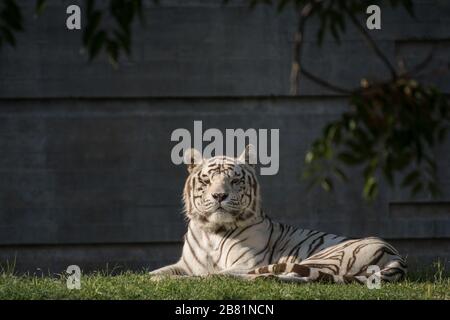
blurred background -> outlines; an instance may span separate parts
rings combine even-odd
[[[157,3],[144,1],[141,11],[146,22],[133,21],[130,28],[131,40],[129,55],[95,48],[84,30],[67,30],[66,7],[78,3],[83,11],[82,28],[93,21],[86,17],[86,1],[47,1],[39,15],[34,1],[16,1],[22,16],[21,28],[13,33],[14,43],[8,40],[8,32],[3,24],[3,44],[0,48],[0,266],[20,272],[43,273],[61,273],[70,265],[77,264],[85,271],[104,269],[152,269],[176,261],[180,254],[186,223],[182,213],[181,196],[187,168],[172,164],[170,134],[177,128],[193,129],[193,120],[203,120],[203,128],[280,129],[280,167],[278,175],[261,177],[263,205],[272,218],[297,226],[355,237],[370,235],[382,237],[395,245],[408,259],[411,269],[424,268],[439,260],[445,265],[450,260],[450,142],[434,143],[424,153],[434,154],[435,182],[440,192],[411,192],[401,181],[392,185],[379,178],[376,197],[368,201],[362,195],[363,188],[371,185],[358,167],[348,166],[346,181],[333,184],[333,193],[309,187],[303,177],[306,156],[314,141],[322,135],[324,127],[349,111],[349,94],[332,90],[306,77],[299,77],[298,92],[292,92],[292,68],[296,53],[295,34],[298,30],[298,15],[290,3],[281,11],[274,5],[257,4],[251,9],[248,1],[161,0]],[[422,84],[434,84],[443,95],[450,93],[449,57],[450,53],[450,5],[447,1],[417,0],[414,4],[414,18],[402,6],[382,6],[381,29],[368,31],[386,57],[394,66],[420,64],[432,52],[419,78]],[[302,63],[310,72],[344,88],[359,87],[363,78],[376,82],[390,76],[389,71],[354,25],[347,24],[338,41],[326,35],[319,44],[316,31],[322,20],[314,16],[302,37]],[[108,1],[98,1],[99,6],[107,9]],[[365,24],[366,15],[359,18]]]

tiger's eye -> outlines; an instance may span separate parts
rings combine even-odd
[[[240,182],[240,179],[234,179],[230,182],[233,184],[236,184]]]

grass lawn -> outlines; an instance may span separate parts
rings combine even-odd
[[[6,273],[0,274],[0,299],[390,299],[450,299],[450,277],[410,277],[406,281],[395,284],[382,284],[381,289],[369,289],[364,285],[312,284],[305,285],[280,283],[274,280],[260,279],[249,282],[220,276],[198,279],[167,279],[156,282],[150,280],[148,274],[127,272],[119,275],[112,276],[99,273],[81,276],[81,290],[67,290],[65,278],[24,276],[17,276]]]

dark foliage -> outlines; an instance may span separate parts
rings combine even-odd
[[[426,189],[435,197],[438,193],[436,182],[436,167],[433,149],[437,144],[442,143],[450,126],[450,106],[447,98],[434,88],[421,85],[414,80],[406,78],[400,78],[394,81],[376,84],[364,83],[364,87],[354,92],[350,98],[351,110],[343,114],[339,120],[329,123],[323,130],[321,137],[315,141],[306,156],[306,165],[305,177],[311,178],[312,184],[319,184],[326,190],[333,190],[335,177],[344,181],[348,180],[344,167],[355,167],[360,168],[364,181],[363,196],[368,199],[374,199],[378,192],[378,181],[382,176],[393,187],[397,175],[402,176],[401,187],[409,188],[413,196]]]
[[[18,32],[23,30],[23,20],[22,15],[20,9],[17,5],[14,0],[1,0],[0,3],[0,48],[5,44],[16,46],[16,40],[14,34]]]
[[[90,60],[96,58],[101,52],[105,52],[112,64],[116,65],[121,54],[129,55],[131,51],[132,29],[133,23],[137,16],[143,23],[143,8],[142,0],[110,0],[106,6],[97,6],[95,0],[85,0],[83,11],[86,15],[86,21],[83,25],[83,45],[88,53]],[[23,20],[20,8],[17,4],[15,0],[0,0],[0,46],[5,43],[15,47],[16,43],[14,33],[23,31]],[[48,0],[36,0],[35,11],[36,15],[40,15],[45,9]],[[152,1],[157,3],[157,0]]]
[[[300,74],[326,88],[349,97],[349,111],[344,113],[341,118],[326,125],[321,135],[312,145],[306,156],[304,176],[311,180],[311,185],[319,185],[327,191],[333,190],[336,178],[347,181],[346,169],[353,167],[360,168],[364,182],[362,193],[365,198],[372,199],[377,196],[380,179],[384,179],[392,186],[396,184],[396,177],[401,177],[400,186],[409,189],[413,196],[424,190],[435,196],[439,193],[436,181],[437,174],[433,148],[444,141],[450,126],[449,100],[435,88],[423,85],[414,79],[413,72],[399,72],[377,45],[359,19],[369,5],[375,4],[403,8],[414,17],[412,0],[248,0],[250,8],[260,4],[274,5],[279,12],[288,8],[298,13],[298,24],[294,42],[294,54],[291,77],[291,93],[297,94]],[[318,17],[317,42],[322,44],[324,37],[331,36],[339,43],[349,24],[353,25],[360,33],[374,53],[390,72],[391,77],[381,83],[371,83],[363,79],[361,87],[353,90],[339,87],[309,72],[301,63],[303,34],[307,21],[312,17]],[[137,16],[143,21],[142,0],[109,0],[105,6],[97,7],[95,0],[86,0],[84,10],[86,18],[83,29],[83,44],[91,59],[98,57],[101,52],[105,52],[114,66],[122,54],[130,55],[131,50],[132,26]],[[0,47],[5,44],[16,46],[15,33],[23,31],[23,19],[20,9],[14,0],[0,0]],[[36,14],[41,13],[45,8],[46,0],[36,0]]]
[[[289,7],[298,13],[298,24],[294,42],[294,58],[291,76],[291,93],[298,94],[299,74],[332,91],[349,96],[349,111],[343,114],[341,118],[325,126],[321,135],[312,145],[306,155],[304,175],[310,182],[310,186],[320,185],[327,192],[334,189],[336,179],[348,181],[346,169],[352,167],[360,168],[364,182],[362,193],[364,198],[372,200],[378,195],[379,180],[383,178],[393,187],[396,183],[396,176],[404,177],[399,185],[410,190],[413,197],[423,190],[436,197],[439,192],[436,180],[437,172],[433,148],[444,141],[450,125],[450,105],[447,97],[431,86],[421,85],[413,76],[414,72],[399,72],[378,46],[358,17],[364,15],[367,7],[372,4],[403,8],[413,17],[415,16],[412,0],[388,0],[382,1],[344,0],[249,0],[250,7],[259,4],[269,4],[276,5],[278,12]],[[320,45],[326,36],[330,35],[339,43],[349,24],[353,25],[360,33],[370,48],[390,72],[391,78],[381,83],[370,83],[363,78],[361,88],[353,90],[340,87],[309,72],[301,63],[303,35],[308,20],[313,17],[318,18],[317,41]]]

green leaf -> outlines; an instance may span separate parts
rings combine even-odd
[[[422,191],[423,187],[423,186],[422,182],[417,182],[414,186],[411,191],[411,195],[414,197]]]
[[[93,37],[92,41],[89,46],[89,55],[91,60],[95,58],[101,50],[107,39],[107,36],[105,31],[101,31],[96,34]]]
[[[414,183],[420,176],[420,171],[418,170],[414,170],[411,172],[406,176],[405,177],[402,182],[402,187],[406,187]]]
[[[314,158],[314,153],[312,151],[308,151],[306,154],[305,158],[305,162],[308,164],[312,163],[315,157]]]
[[[83,36],[83,45],[88,46],[99,26],[102,18],[102,13],[99,11],[93,11],[89,17],[88,23],[84,31]]]
[[[436,198],[437,197],[441,194],[441,192],[439,188],[435,182],[429,182],[428,186],[428,190],[429,190],[432,196],[432,197]]]
[[[36,3],[35,10],[35,12],[37,15],[41,15],[44,10],[46,6],[46,0],[37,0]]]
[[[89,15],[94,9],[95,5],[95,1],[93,0],[86,0],[86,6],[85,4],[87,14]]]
[[[447,136],[449,129],[447,126],[442,126],[444,127],[439,128],[438,133],[438,139],[439,143],[443,143],[445,140]]]
[[[378,193],[378,184],[375,178],[373,177],[371,177],[365,181],[365,183],[363,191],[363,196],[368,200],[373,200],[376,196]]]
[[[15,37],[14,36],[12,32],[8,28],[4,27],[0,27],[0,31],[5,41],[13,47],[17,46],[16,45]]]
[[[129,56],[131,52],[131,50],[130,46],[131,44],[130,36],[122,32],[115,30],[114,29],[114,34],[120,45],[125,51]]]
[[[323,179],[321,183],[321,187],[326,191],[329,192],[333,190],[333,184],[330,178],[326,177],[328,178]]]
[[[277,10],[279,12],[281,12],[285,7],[291,0],[280,0],[278,1]]]
[[[10,29],[17,31],[23,31],[22,20],[22,16],[19,8],[15,3],[14,1],[6,1],[6,5],[3,9],[0,14],[0,20],[3,20],[3,25],[5,25]]]
[[[395,179],[392,164],[392,157],[390,156],[389,155],[386,159],[384,166],[382,166],[382,172],[384,176],[388,182],[390,186],[394,186],[395,182]]]
[[[398,150],[396,154],[391,154],[392,156],[392,166],[394,170],[400,171],[402,170],[411,162],[412,156],[410,153],[399,153],[399,151]]]
[[[363,171],[363,177],[367,180],[371,178],[373,178],[375,172],[375,168],[369,164],[368,164]]]
[[[414,9],[413,2],[412,0],[403,0],[402,2],[403,6],[410,15],[415,18],[416,17]]]
[[[347,176],[344,172],[344,171],[337,167],[334,167],[333,170],[334,174],[338,177],[341,178],[339,179],[345,182],[348,181],[348,177]]]
[[[116,42],[112,41],[109,41],[107,45],[107,51],[112,64],[116,66],[117,66],[119,54],[119,46]]]
[[[339,154],[338,153],[337,159],[344,163],[348,165],[355,165],[360,164],[365,160],[363,159],[358,157],[353,154],[347,152],[343,152]]]
[[[369,150],[366,148],[368,147],[367,144],[362,144],[353,140],[349,139],[347,139],[344,143],[351,151],[354,154],[359,156],[367,154]]]
[[[306,190],[309,191],[310,191],[319,184],[320,181],[321,183],[321,179],[320,177],[316,177],[312,178],[308,177],[309,181],[309,182],[306,187]]]

